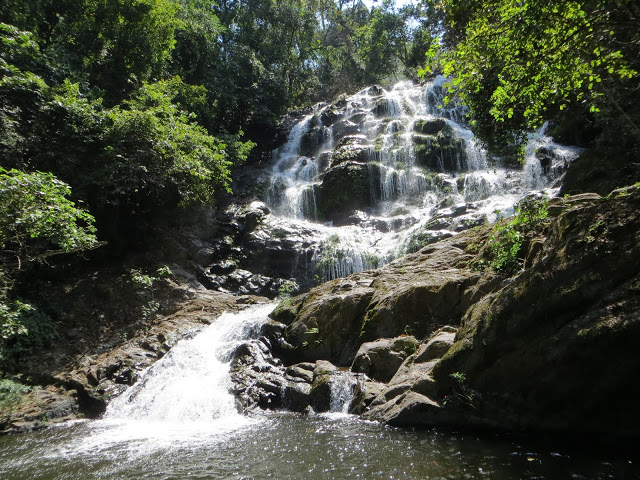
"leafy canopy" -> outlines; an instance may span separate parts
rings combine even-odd
[[[430,58],[440,60],[445,74],[451,77],[457,93],[470,108],[473,125],[480,136],[489,146],[498,148],[520,143],[524,131],[534,129],[572,105],[584,105],[593,113],[597,113],[613,82],[625,82],[637,76],[637,49],[640,44],[637,28],[628,23],[629,15],[637,15],[637,6],[630,0],[528,0],[517,2],[505,0],[441,0],[446,13],[447,32],[440,47],[444,50],[439,56],[432,49]],[[432,63],[423,73],[434,67]]]
[[[67,184],[57,179],[50,173],[27,173],[13,169],[8,171],[0,167],[0,248],[4,256],[9,254],[29,260],[36,260],[46,254],[46,250],[50,245],[65,252],[89,248],[96,244],[94,221],[93,217],[84,210],[79,208],[69,199],[71,191]]]

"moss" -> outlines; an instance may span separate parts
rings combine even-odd
[[[304,296],[300,296],[291,298],[287,298],[281,301],[270,315],[273,320],[286,324],[291,324],[294,320],[299,311],[304,299]]]
[[[466,166],[466,153],[464,140],[454,137],[450,132],[443,132],[436,135],[428,135],[414,134],[412,138],[414,143],[414,151],[417,162],[422,165],[435,170],[455,171]]]
[[[318,212],[321,218],[332,219],[346,212],[370,207],[380,195],[379,190],[379,181],[380,171],[378,165],[364,165],[353,163],[346,163],[333,168],[327,172],[323,181],[317,192]]]
[[[425,135],[436,135],[444,130],[450,133],[451,129],[444,119],[436,119],[434,120],[418,120],[414,123],[413,127],[413,131]]]

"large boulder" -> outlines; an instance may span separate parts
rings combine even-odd
[[[447,124],[443,129],[436,134],[414,134],[413,137],[415,158],[417,163],[432,170],[442,172],[463,171],[468,168],[465,142],[463,139],[456,137],[450,127]]]
[[[365,163],[370,160],[370,155],[369,153],[372,147],[368,144],[366,136],[362,135],[345,135],[340,141],[336,147],[331,158],[331,167],[347,162],[354,162]]]
[[[472,243],[479,242],[489,234],[489,228],[450,238],[395,261],[378,270],[359,273],[346,278],[331,281],[312,289],[309,293],[284,302],[272,315],[275,320],[288,324],[283,337],[292,348],[292,362],[326,359],[345,367],[352,363],[361,344],[383,338],[393,338],[409,333],[418,338],[423,338],[445,325],[457,324],[469,306],[482,297],[482,286],[496,283],[495,276],[482,274],[470,268],[469,263],[473,256],[463,251]]]
[[[329,360],[339,365],[350,365],[359,346],[359,335],[363,318],[372,296],[371,279],[365,273],[350,277],[349,281],[342,279],[329,282],[296,299],[298,304],[295,316],[292,322],[289,310],[278,308],[271,316],[276,320],[290,323],[285,332],[285,340],[294,347],[296,361],[308,360],[313,361],[320,359]]]
[[[386,414],[391,409],[398,413],[398,398],[410,390],[430,399],[438,398],[438,387],[431,374],[440,357],[446,353],[453,343],[456,331],[454,327],[446,326],[434,333],[428,341],[419,346],[418,350],[406,358],[386,385],[379,389],[376,396],[360,407],[361,412],[371,410],[368,414],[368,418],[384,421],[388,421]],[[429,400],[430,404],[435,404],[434,400]],[[363,398],[363,402],[368,400]]]
[[[413,131],[419,133],[423,135],[436,135],[445,130],[450,128],[445,120],[441,118],[437,118],[431,119],[416,120],[413,125]]]
[[[330,220],[337,220],[348,215],[356,210],[367,209],[375,205],[376,198],[380,198],[380,173],[379,166],[372,164],[365,164],[351,161],[347,161],[329,169],[326,173],[316,195],[319,218]]]
[[[457,324],[469,306],[482,296],[478,289],[478,281],[492,281],[492,277],[485,277],[469,268],[469,261],[473,257],[464,251],[465,245],[470,241],[470,237],[456,236],[428,246],[416,253],[395,261],[384,268],[384,275],[378,275],[373,285],[375,289],[371,304],[363,320],[362,339],[368,342],[383,337],[390,337],[407,332],[413,333],[417,338],[425,337],[444,325]]]
[[[356,372],[363,373],[372,379],[387,383],[393,376],[404,360],[411,354],[415,352],[418,346],[418,341],[412,336],[402,336],[389,339],[380,339],[373,342],[368,342],[361,345],[351,366],[351,371]]]
[[[466,389],[482,394],[484,416],[506,425],[519,428],[570,431],[611,432],[622,435],[640,433],[640,422],[635,397],[629,394],[633,379],[640,371],[640,357],[635,353],[640,337],[640,191],[637,187],[614,192],[606,199],[593,198],[574,202],[569,197],[565,210],[557,216],[539,254],[534,259],[531,266],[494,294],[486,296],[465,314],[456,342],[434,370],[433,375],[445,394],[454,390],[461,373],[466,380]]]

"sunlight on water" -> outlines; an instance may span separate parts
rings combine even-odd
[[[260,420],[238,413],[234,397],[230,392],[229,365],[231,354],[240,343],[256,335],[275,305],[269,304],[253,307],[238,313],[225,313],[195,336],[178,342],[169,353],[144,372],[140,380],[111,403],[103,419],[92,424],[93,434],[71,443],[55,455],[82,455],[115,448],[126,451],[128,455],[146,455],[153,451],[165,449],[173,445],[222,441],[232,432],[254,426]]]
[[[293,127],[285,145],[274,151],[270,186],[265,200],[279,222],[304,226],[315,233],[310,237],[314,250],[312,270],[326,280],[381,266],[406,253],[412,237],[434,218],[456,218],[446,230],[433,229],[435,233],[455,234],[468,226],[495,221],[497,215],[510,215],[516,202],[530,191],[543,191],[549,195],[557,193],[556,183],[568,165],[579,153],[579,149],[556,145],[543,129],[530,136],[526,151],[526,161],[523,167],[505,166],[499,158],[489,158],[465,123],[466,108],[454,102],[444,105],[446,79],[440,76],[424,86],[402,81],[388,90],[377,87],[369,87],[345,99],[340,109],[328,104],[319,104]],[[335,148],[359,152],[352,164],[367,165],[370,182],[379,182],[371,187],[371,207],[354,211],[349,218],[335,225],[329,221],[322,222],[323,212],[318,209],[318,192],[322,190],[324,175],[334,167],[332,153]],[[431,169],[419,164],[417,148],[430,149],[434,143]],[[442,136],[439,131],[451,132],[452,137]],[[351,192],[333,192],[348,197]]]

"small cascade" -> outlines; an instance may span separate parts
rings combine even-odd
[[[517,201],[532,190],[553,192],[566,167],[579,153],[578,149],[558,146],[542,129],[529,139],[524,166],[488,157],[465,123],[466,108],[454,101],[445,104],[446,80],[441,75],[425,86],[403,81],[389,89],[369,87],[349,97],[342,97],[333,104],[319,104],[292,129],[285,145],[273,152],[273,164],[265,201],[277,222],[310,233],[305,249],[314,252],[302,283],[329,280],[367,269],[376,268],[441,236],[450,236],[467,228],[495,220],[497,210],[502,215],[509,215]]]
[[[338,371],[331,374],[330,382],[330,404],[329,413],[349,414],[349,409],[354,399],[360,380],[358,375],[348,371]]]
[[[239,344],[257,335],[262,325],[268,320],[267,316],[274,309],[273,305],[261,305],[236,313],[225,313],[193,338],[180,341],[167,354],[144,373],[140,381],[128,389],[110,404],[105,416],[105,420],[121,420],[151,423],[188,424],[210,424],[214,422],[234,423],[242,419],[236,408],[234,396],[230,393],[231,383],[229,372],[231,355]]]

